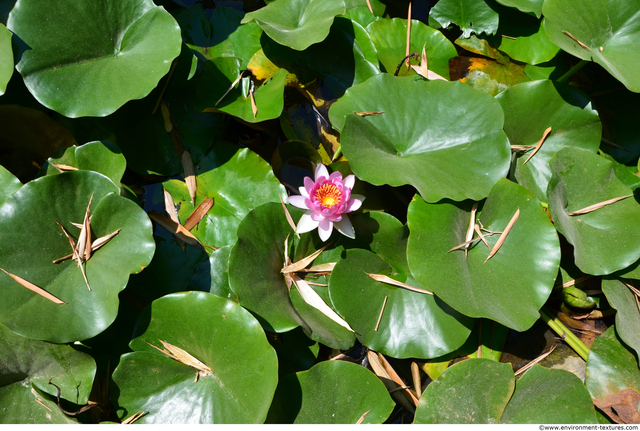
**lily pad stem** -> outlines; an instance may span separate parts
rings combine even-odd
[[[540,311],[541,319],[555,332],[562,337],[567,344],[574,349],[575,352],[586,361],[589,353],[589,350],[585,344],[579,339],[557,318],[553,319],[544,307]]]
[[[579,62],[563,75],[557,80],[557,82],[566,83],[570,77],[587,64],[589,62],[586,60],[582,60]]]

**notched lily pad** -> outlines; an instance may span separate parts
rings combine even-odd
[[[61,343],[81,340],[95,336],[111,324],[116,316],[118,305],[118,293],[125,288],[130,274],[140,272],[151,260],[155,247],[152,237],[151,224],[146,214],[133,202],[119,195],[119,189],[106,176],[90,171],[75,171],[58,175],[42,177],[23,186],[0,206],[0,238],[3,243],[14,246],[0,250],[0,268],[38,286],[67,304],[57,304],[29,290],[6,274],[0,274],[5,299],[0,306],[0,321],[13,331],[27,337]],[[90,208],[92,241],[120,230],[109,242],[93,253],[84,266],[87,279],[86,283],[76,261],[69,258],[56,265],[53,261],[73,253],[69,241],[56,222],[62,224],[74,239],[79,239],[80,230],[70,223],[82,223],[90,198],[93,202]]]
[[[139,411],[148,412],[136,423],[262,423],[266,416],[277,382],[277,357],[258,322],[244,309],[232,301],[202,292],[189,292],[168,295],[153,302],[137,322],[135,337],[129,345],[135,352],[125,354],[114,372],[112,393],[119,417],[125,418]]]

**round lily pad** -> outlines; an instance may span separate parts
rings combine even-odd
[[[501,108],[494,98],[460,83],[437,81],[428,82],[409,77],[396,77],[386,74],[381,74],[349,89],[342,98],[331,106],[330,118],[334,127],[342,131],[341,138],[343,151],[357,177],[376,185],[388,184],[394,186],[409,184],[415,187],[426,201],[435,202],[445,198],[456,200],[483,199],[495,183],[509,171],[510,151],[507,138],[502,129],[504,116]],[[378,115],[358,116],[353,112],[384,112]],[[457,106],[466,106],[463,111]]]
[[[516,383],[515,390],[503,413],[500,423],[520,424],[559,423],[584,424],[594,424],[598,423],[592,401],[588,391],[580,379],[569,371],[557,369],[547,369],[535,363]]]
[[[74,167],[83,170],[90,170],[101,173],[109,178],[120,188],[120,181],[126,169],[126,161],[119,148],[114,144],[104,141],[93,141],[78,147],[74,146],[67,148],[61,157],[54,158],[50,158],[47,168],[47,175],[58,174],[61,172],[50,163],[61,164]]]
[[[202,243],[217,247],[235,244],[237,238],[236,231],[242,219],[253,209],[264,203],[271,202],[280,204],[280,198],[286,199],[284,188],[275,176],[269,164],[254,152],[225,142],[217,142],[208,154],[195,167],[197,189],[195,207],[192,202],[185,182],[178,180],[169,180],[162,185],[171,194],[175,204],[179,206],[178,216],[183,224],[199,204],[207,198],[214,198],[213,206],[191,232],[202,241]]]
[[[291,302],[288,289],[281,270],[284,266],[284,241],[289,235],[289,247],[295,246],[295,236],[287,221],[281,203],[266,203],[248,213],[237,228],[238,240],[231,250],[229,258],[229,282],[232,292],[236,294],[241,305],[255,314],[268,331],[285,332],[304,323]],[[288,205],[289,210],[294,221],[300,220],[303,211]]]
[[[615,328],[618,335],[624,342],[636,352],[636,356],[640,355],[640,334],[637,330],[640,325],[640,311],[638,308],[634,292],[623,282],[619,280],[603,280],[602,285],[602,290],[611,306],[617,310],[615,318]]]
[[[255,20],[268,36],[280,44],[301,51],[316,43],[320,42],[326,38],[329,32],[335,16],[346,12],[345,0],[282,0],[272,3],[256,11],[246,14],[242,21],[243,24]]]
[[[456,312],[438,298],[431,295],[411,291],[374,280],[368,274],[394,275],[390,266],[381,258],[368,250],[355,249],[346,251],[346,257],[339,260],[332,272],[329,284],[329,293],[336,310],[354,329],[360,341],[369,348],[396,358],[435,358],[451,352],[463,345],[471,331],[472,320]],[[425,289],[422,285],[406,275],[401,278],[403,282],[419,289]]]
[[[492,360],[480,358],[464,360],[447,369],[432,383],[425,390],[416,409],[414,424],[445,423],[480,424],[499,423],[502,414],[514,390],[515,380],[510,364],[502,364]]]
[[[136,337],[129,343],[134,352],[123,355],[113,375],[112,393],[119,417],[125,418],[139,411],[147,412],[137,423],[263,423],[277,384],[277,357],[258,322],[244,309],[231,301],[203,292],[188,292],[168,295],[153,302],[137,322]],[[178,354],[180,360],[173,359],[158,349]],[[198,361],[200,368],[191,366]]]
[[[314,366],[309,370],[286,376],[279,382],[267,420],[270,423],[317,424],[355,424],[363,417],[362,424],[379,424],[384,422],[391,413],[395,405],[381,381],[375,374],[360,365],[343,361],[324,361]]]
[[[599,64],[632,91],[640,93],[640,76],[637,72],[637,66],[640,62],[640,50],[636,49],[640,41],[640,29],[635,18],[640,12],[640,2],[636,1],[622,2],[614,0],[597,0],[586,2],[577,2],[570,0],[545,0],[543,6],[544,28],[551,41],[567,52],[582,59],[594,61]]]
[[[374,43],[377,51],[379,60],[389,74],[393,74],[405,55],[407,39],[407,20],[399,18],[377,20],[368,25],[366,29]],[[439,31],[429,27],[420,21],[412,20],[411,27],[410,52],[421,54],[424,46],[428,61],[428,69],[446,78],[449,78],[449,59],[457,55],[456,49],[450,41]],[[404,66],[400,68],[399,76],[417,75],[413,69]]]
[[[101,2],[87,2],[80,7],[75,0],[62,0],[46,4],[32,0],[19,0],[9,15],[7,27],[32,49],[25,51],[16,67],[23,77],[27,87],[36,99],[45,106],[69,117],[94,116],[105,116],[111,114],[129,100],[145,97],[156,87],[160,78],[168,72],[172,61],[180,52],[181,41],[180,28],[170,14],[150,0],[118,0],[107,7]]]
[[[575,264],[585,273],[595,275],[609,274],[629,266],[640,258],[640,206],[633,196],[627,198],[587,213],[573,215],[569,214],[614,198],[632,195],[632,190],[620,181],[615,174],[613,162],[597,155],[580,149],[568,147],[559,151],[549,162],[553,174],[547,190],[550,211],[557,229],[574,247]]]
[[[75,404],[82,405],[87,403],[96,370],[96,364],[89,355],[79,352],[68,346],[33,340],[15,334],[0,324],[0,398],[0,423],[13,424],[75,423],[77,421],[66,416],[59,409],[54,400],[57,393],[55,386],[49,385],[49,381],[61,388],[60,398]]]
[[[407,250],[408,263],[413,275],[426,289],[431,290],[454,309],[468,316],[489,318],[518,331],[523,331],[531,327],[540,317],[538,311],[549,297],[557,275],[560,261],[560,247],[557,233],[538,200],[525,188],[502,178],[494,187],[475,218],[477,224],[485,229],[483,233],[489,247],[484,244],[476,232],[472,235],[476,240],[465,253],[464,246],[453,249],[465,242],[471,218],[471,203],[448,203],[428,204],[417,195],[409,206],[408,221],[410,232]],[[498,239],[519,210],[519,215],[500,247],[493,256],[488,258]],[[515,297],[519,306],[513,307]]]
[[[2,204],[7,198],[21,187],[22,183],[10,172],[2,166],[0,166],[0,204]]]
[[[640,373],[637,360],[633,353],[629,351],[616,334],[616,328],[612,325],[594,341],[589,353],[586,371],[586,385],[593,399],[604,400],[610,395],[614,395],[625,389],[633,389],[640,392]]]
[[[430,11],[429,18],[438,22],[442,27],[446,28],[452,23],[458,25],[463,32],[462,37],[467,38],[473,33],[478,34],[485,33],[488,35],[494,34],[498,28],[499,18],[498,12],[493,9],[486,0],[440,0]]]
[[[139,272],[150,263],[155,248],[149,218],[134,202],[118,195],[119,189],[106,176],[90,171],[75,171],[58,175],[42,177],[23,186],[0,206],[0,237],[3,244],[13,244],[0,250],[0,268],[37,286],[65,303],[56,303],[28,289],[5,273],[0,273],[0,282],[5,293],[0,309],[0,321],[13,331],[27,337],[61,343],[81,340],[95,336],[111,324],[116,317],[118,306],[118,293],[125,288],[130,274]],[[82,223],[90,199],[92,240],[114,233],[120,228],[120,232],[101,248],[94,251],[84,266],[90,291],[77,264],[71,258],[55,265],[53,261],[73,253],[69,241],[56,222],[62,224],[73,238],[77,240],[81,230],[70,223]]]
[[[500,103],[505,113],[505,122],[504,129],[512,145],[536,146],[543,136],[548,127],[552,127],[540,148],[530,160],[529,156],[534,152],[533,148],[519,153],[515,175],[518,183],[529,189],[542,201],[546,201],[547,186],[552,174],[548,162],[556,152],[565,147],[577,147],[594,153],[599,149],[602,127],[598,114],[593,108],[589,99],[580,91],[571,87],[559,85],[547,80],[517,84],[495,97]],[[531,116],[530,112],[536,112],[536,116]]]

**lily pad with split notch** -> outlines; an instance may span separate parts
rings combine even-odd
[[[60,343],[71,342],[93,337],[109,326],[115,319],[118,307],[118,294],[126,287],[130,274],[139,272],[150,263],[155,248],[150,221],[144,211],[129,199],[119,196],[119,189],[106,176],[90,171],[75,171],[40,178],[24,185],[0,206],[0,237],[3,244],[13,244],[0,250],[0,267],[42,288],[67,304],[56,304],[27,289],[5,274],[1,274],[0,283],[5,294],[0,309],[0,322],[13,331],[26,337]],[[90,196],[93,196],[91,227],[95,239],[122,229],[108,243],[93,253],[85,265],[86,274],[92,290],[88,290],[79,267],[71,258],[56,265],[52,261],[72,253],[69,242],[56,222],[61,223],[76,239],[80,231],[70,222],[82,222]]]
[[[266,417],[277,382],[277,356],[256,319],[247,311],[232,301],[204,292],[188,292],[168,295],[155,301],[148,307],[139,320],[130,346],[135,352],[123,355],[113,375],[112,397],[119,417],[125,418],[139,411],[148,412],[136,422],[145,424],[160,423],[262,423]],[[165,348],[161,340],[184,351],[190,356],[201,362],[211,372],[201,372],[196,381],[197,369],[173,359],[153,347]]]
[[[410,232],[407,250],[408,263],[414,277],[459,312],[471,317],[486,317],[518,331],[523,331],[531,327],[540,317],[538,311],[550,296],[557,274],[560,262],[560,246],[557,233],[539,201],[525,188],[502,178],[492,189],[476,218],[486,229],[502,233],[519,209],[519,216],[498,251],[488,260],[491,250],[478,239],[465,256],[464,249],[451,249],[465,242],[471,216],[471,202],[457,203],[446,201],[432,205],[416,196],[409,206],[408,221]],[[486,241],[493,250],[501,234],[490,235],[485,230]],[[513,307],[514,298],[518,299],[518,307]]]

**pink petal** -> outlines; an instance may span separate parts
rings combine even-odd
[[[352,199],[356,199],[361,201],[362,203],[365,199],[365,196],[357,194],[352,194],[351,197]]]
[[[344,216],[341,221],[333,223],[338,231],[342,234],[350,238],[355,238],[355,232],[349,218],[346,216]]]
[[[307,191],[304,187],[299,187],[299,189],[298,189],[300,194],[305,197],[309,197],[309,195]]]
[[[325,216],[320,213],[321,212],[315,211],[310,215],[313,220],[317,222],[320,222],[325,219]]]
[[[320,238],[324,243],[328,240],[331,235],[333,228],[333,223],[327,219],[325,219],[319,223],[318,228],[318,233]]]
[[[299,233],[305,233],[313,230],[317,228],[319,224],[318,222],[313,220],[310,215],[311,211],[307,211],[302,216],[298,222],[296,232]]]
[[[355,177],[354,175],[350,175],[345,178],[343,183],[345,188],[351,189],[354,187],[355,181]]]
[[[328,179],[333,182],[335,183],[337,179],[341,184],[342,182],[342,174],[338,171],[336,171],[331,174]]]
[[[320,178],[323,177],[325,181],[329,176],[328,171],[325,165],[321,163],[319,163],[316,168],[315,175],[316,184],[318,182],[319,182]]]
[[[361,207],[362,203],[362,201],[357,199],[350,199],[346,207],[345,212],[350,212],[355,211]]]
[[[288,197],[288,202],[292,205],[298,208],[305,209],[309,209],[305,201],[308,201],[308,198],[304,196],[300,195],[293,195]]]
[[[313,180],[309,177],[305,177],[304,180],[304,186],[308,196],[312,195],[311,194],[311,192],[315,184]]]

